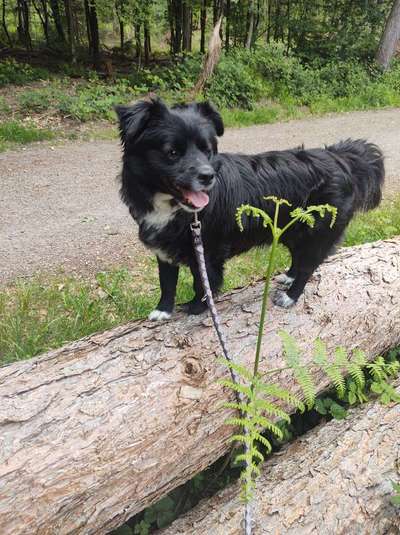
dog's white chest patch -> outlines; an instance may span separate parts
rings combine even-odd
[[[158,230],[166,226],[173,218],[175,214],[179,208],[179,206],[172,206],[170,201],[174,198],[171,195],[163,193],[156,193],[153,199],[153,210],[145,215],[142,220],[141,223],[149,227],[153,227]]]

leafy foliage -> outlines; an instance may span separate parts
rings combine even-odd
[[[399,505],[400,507],[400,483],[396,483],[392,482],[393,489],[395,494],[391,497],[391,502],[395,505]]]
[[[29,64],[18,62],[11,57],[0,62],[0,87],[10,84],[22,85],[37,80],[49,78],[49,73],[46,69],[29,66]]]
[[[243,215],[262,220],[262,225],[270,230],[272,237],[272,244],[268,264],[261,310],[256,352],[253,371],[235,363],[225,362],[228,368],[234,369],[241,382],[237,382],[227,379],[221,380],[221,384],[242,396],[235,401],[224,404],[226,408],[238,410],[239,416],[230,417],[226,423],[239,428],[230,440],[245,446],[244,450],[236,456],[236,462],[244,464],[241,476],[242,482],[242,497],[247,504],[252,498],[256,480],[260,472],[259,465],[271,450],[271,442],[261,434],[266,430],[279,440],[283,437],[282,429],[270,418],[277,418],[286,423],[290,423],[290,416],[281,406],[276,404],[276,400],[285,400],[287,405],[292,405],[304,410],[303,402],[296,395],[285,390],[280,385],[270,384],[259,374],[260,354],[263,336],[269,286],[275,263],[276,247],[282,235],[295,223],[305,224],[312,228],[315,224],[315,214],[322,218],[328,213],[331,215],[330,227],[334,225],[337,213],[336,208],[329,205],[310,206],[305,209],[298,207],[290,211],[290,220],[281,229],[280,224],[279,213],[281,206],[291,209],[291,204],[286,200],[271,196],[263,198],[275,204],[275,209],[269,213],[262,209],[248,205],[242,205],[237,210],[236,218],[240,231],[244,230]],[[315,340],[312,366],[318,366],[328,377],[334,385],[339,399],[343,399],[346,394],[346,381],[349,381],[348,397],[353,403],[364,400],[365,370],[369,370],[373,378],[370,390],[378,394],[382,402],[388,402],[400,398],[387,380],[390,375],[397,373],[400,364],[396,361],[387,363],[381,357],[369,365],[364,353],[358,348],[351,355],[342,347],[337,347],[330,358],[325,345],[321,340]],[[301,360],[301,353],[295,339],[286,332],[282,330],[279,334],[282,340],[284,361],[301,390],[307,409],[315,408],[321,415],[329,414],[338,419],[346,417],[346,411],[342,405],[329,397],[322,400],[316,400],[316,387],[310,366],[305,366]],[[266,373],[277,373],[283,369],[275,369]],[[262,453],[259,448],[260,443],[264,449]]]
[[[234,391],[238,391],[246,396],[246,403],[231,402],[223,404],[225,408],[237,410],[243,416],[231,417],[225,422],[240,429],[231,436],[231,441],[239,444],[245,444],[247,448],[236,456],[236,462],[244,465],[241,476],[243,482],[242,497],[247,502],[252,499],[257,477],[260,473],[260,465],[272,448],[271,442],[263,435],[267,432],[279,441],[283,439],[282,423],[291,424],[291,418],[288,411],[291,407],[301,411],[315,409],[319,414],[341,420],[347,416],[347,408],[341,400],[345,401],[350,405],[367,401],[372,396],[377,395],[381,403],[400,402],[400,396],[389,382],[391,378],[397,376],[400,370],[400,363],[394,355],[386,360],[379,356],[374,362],[368,363],[364,354],[359,348],[348,354],[344,348],[337,347],[330,358],[325,344],[320,340],[316,341],[311,365],[302,364],[301,354],[293,337],[283,331],[280,334],[283,346],[283,356],[288,368],[275,368],[262,377],[258,375],[254,378],[251,371],[241,365],[225,361],[227,368],[234,368],[243,382],[238,385],[228,379],[220,380],[222,385]],[[288,369],[293,375],[294,382],[300,387],[305,403],[294,393],[277,384],[266,382],[271,373],[276,374]],[[324,372],[332,382],[336,389],[337,400],[329,394],[316,399],[316,387],[313,377],[317,368]]]

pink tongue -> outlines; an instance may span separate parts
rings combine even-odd
[[[185,190],[184,193],[185,198],[196,208],[202,209],[203,208],[209,203],[209,197],[206,192],[198,191],[199,192]]]

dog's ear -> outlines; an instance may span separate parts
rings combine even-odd
[[[121,139],[124,144],[126,141],[136,139],[142,132],[151,118],[157,116],[161,117],[168,112],[168,109],[160,99],[155,98],[148,101],[142,100],[131,106],[127,106],[119,105],[114,108],[119,120],[119,124]]]
[[[217,136],[222,136],[224,132],[224,126],[222,118],[220,114],[213,105],[208,102],[202,102],[197,104],[197,108],[200,113],[208,120],[214,125]]]

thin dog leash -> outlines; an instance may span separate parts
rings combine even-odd
[[[230,362],[234,362],[234,360],[228,351],[225,335],[222,329],[219,316],[217,312],[209,282],[205,260],[204,248],[201,235],[201,223],[198,218],[197,210],[194,214],[194,220],[190,225],[196,258],[205,295],[204,297],[210,311],[214,327],[216,332],[225,358]],[[253,522],[252,518],[251,503],[246,504],[244,523],[245,535],[251,535]],[[232,380],[236,384],[240,384],[239,377],[234,369],[231,367],[229,368]],[[242,392],[235,391],[237,402],[240,404],[245,403],[245,398]],[[247,454],[249,445],[245,442],[244,449]],[[246,427],[243,431],[247,434]]]

